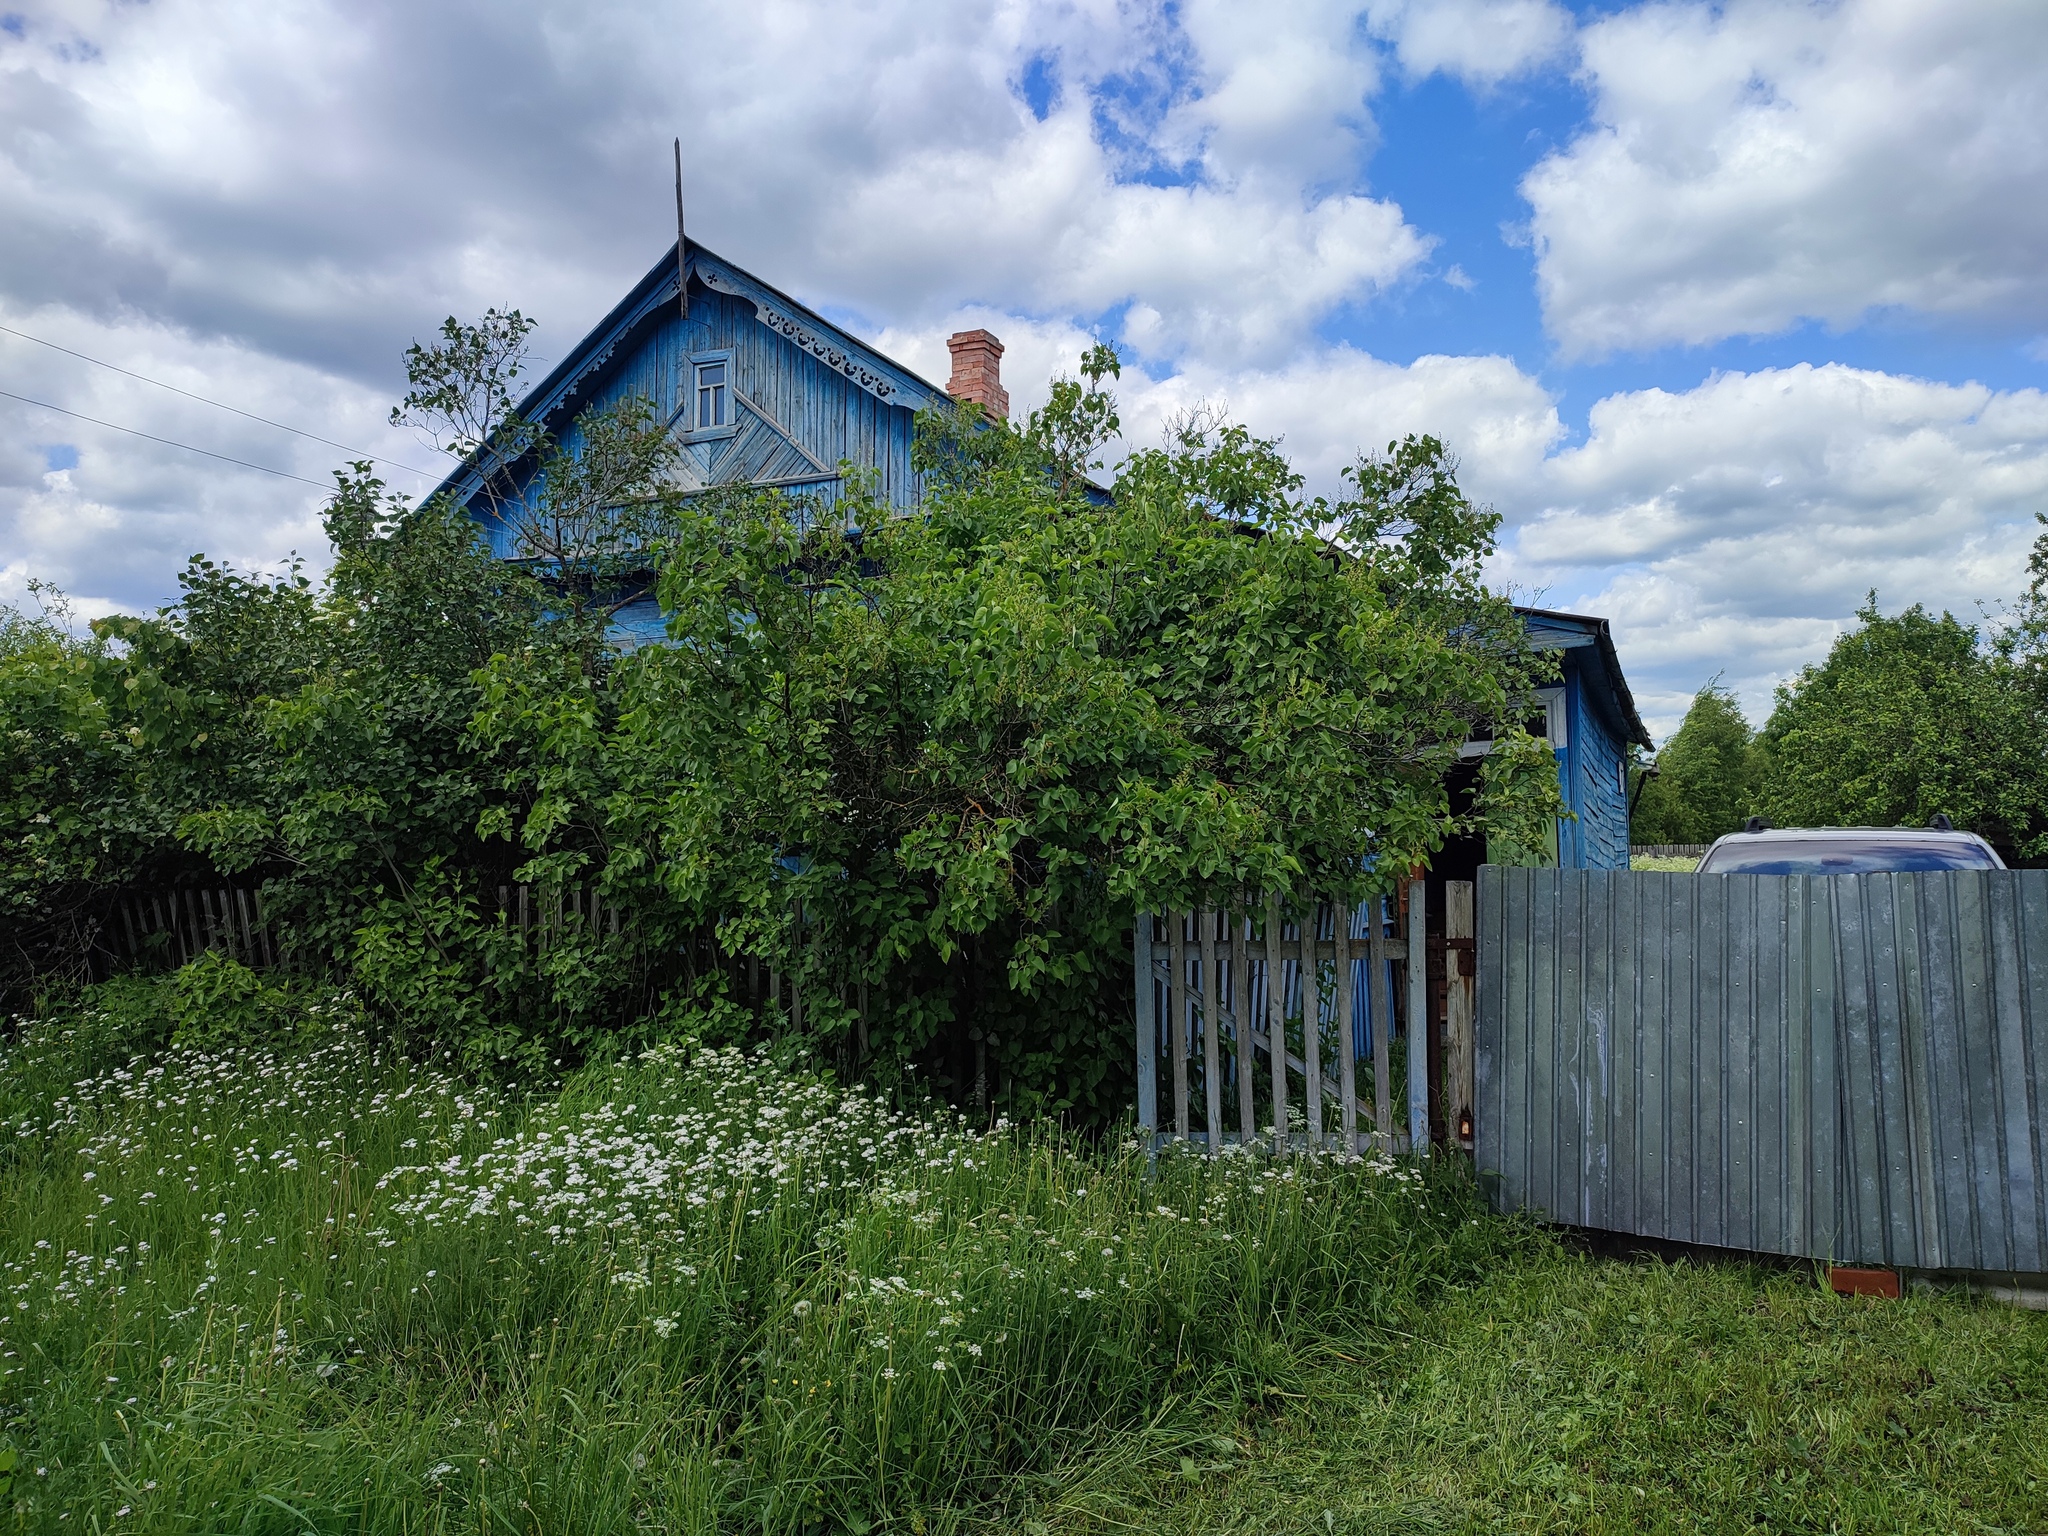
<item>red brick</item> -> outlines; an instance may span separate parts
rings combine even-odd
[[[1896,1300],[1901,1294],[1899,1277],[1895,1271],[1833,1266],[1829,1269],[1829,1282],[1832,1290],[1843,1296],[1869,1296]]]
[[[952,359],[952,374],[946,391],[956,399],[976,401],[992,416],[1007,420],[1010,397],[1000,382],[1000,358],[1005,348],[998,338],[985,329],[954,333],[947,342]]]

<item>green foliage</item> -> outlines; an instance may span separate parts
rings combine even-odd
[[[1090,357],[1090,387],[1057,394],[1024,435],[933,426],[923,452],[945,469],[920,516],[898,518],[856,483],[828,523],[814,507],[776,495],[701,497],[679,512],[660,579],[673,644],[639,652],[601,680],[578,682],[507,656],[491,664],[478,737],[512,766],[485,826],[517,840],[549,879],[595,877],[665,945],[713,924],[727,953],[758,955],[801,989],[812,1033],[851,1061],[862,1028],[871,1068],[888,1075],[912,1065],[959,1101],[1111,1120],[1128,1104],[1127,935],[1133,912],[1261,892],[1379,891],[1469,825],[1540,824],[1558,809],[1550,754],[1519,739],[1489,760],[1481,809],[1454,816],[1442,781],[1461,741],[1518,716],[1541,665],[1477,572],[1498,519],[1464,500],[1440,443],[1414,438],[1358,465],[1346,501],[1308,503],[1276,447],[1231,426],[1128,459],[1111,506],[1091,500],[1078,469],[1115,407],[1095,387],[1115,359]],[[1066,444],[1074,474],[1048,468],[1046,443]]]
[[[1128,929],[1135,911],[1264,891],[1362,896],[1389,884],[1462,831],[1536,842],[1559,805],[1551,756],[1516,724],[1545,667],[1479,574],[1499,519],[1465,499],[1441,443],[1414,437],[1358,462],[1339,500],[1309,499],[1277,444],[1209,414],[1183,419],[1165,446],[1129,458],[1112,505],[1089,480],[1118,429],[1115,351],[1096,346],[1021,430],[948,408],[919,423],[926,505],[906,518],[855,473],[835,510],[766,492],[674,493],[677,445],[643,400],[594,406],[558,441],[513,408],[530,322],[497,312],[410,350],[404,420],[459,459],[526,558],[500,560],[468,512],[441,497],[411,506],[359,463],[340,473],[325,522],[336,556],[328,579],[240,573],[195,556],[178,602],[153,617],[102,620],[88,641],[18,623],[0,663],[0,907],[43,925],[45,953],[82,952],[57,919],[86,924],[109,889],[230,880],[254,887],[292,968],[353,990],[376,1021],[491,1070],[527,1070],[683,1030],[779,1029],[800,1018],[805,1036],[888,1082],[915,1072],[964,1103],[1108,1122],[1127,1106]],[[674,643],[620,658],[602,643],[608,613],[657,574]],[[1503,734],[1471,811],[1453,814],[1443,783],[1461,741]],[[505,920],[499,894],[526,882],[546,932]],[[573,915],[589,889],[610,916],[602,930]]]
[[[1924,825],[1938,813],[2005,846],[2043,852],[2048,832],[2048,776],[2038,718],[1995,655],[1982,647],[1977,631],[1944,613],[1938,619],[1916,604],[1890,619],[1877,610],[1874,594],[1858,614],[1859,627],[1836,642],[1828,658],[1780,689],[1776,707],[1759,740],[1766,767],[1758,808],[1776,825]]]
[[[59,589],[37,578],[30,578],[26,584],[29,595],[36,605],[36,611],[28,611],[16,605],[0,603],[0,658],[51,645],[62,647],[70,641],[73,615],[68,599]]]
[[[173,1045],[230,1049],[276,1043],[289,1037],[308,1023],[303,989],[256,971],[219,952],[209,952],[182,967],[157,984],[172,1025],[171,1038]]]
[[[2037,514],[2037,521],[2044,529],[2031,548],[2028,569],[2028,584],[2013,607],[2011,622],[1999,631],[1995,646],[1996,662],[2002,679],[2020,695],[2032,740],[2048,751],[2048,514]]]
[[[531,427],[517,416],[515,402],[529,351],[528,337],[538,323],[515,309],[503,312],[493,308],[473,326],[449,316],[442,324],[438,340],[426,346],[414,341],[404,354],[409,390],[390,414],[391,426],[411,425],[427,432],[435,447],[461,461],[477,463],[493,483],[532,446]]]
[[[489,517],[510,529],[516,551],[547,582],[553,601],[578,620],[594,623],[593,644],[608,613],[652,589],[652,548],[673,524],[683,449],[652,401],[631,394],[582,412],[564,438],[518,414],[513,387],[525,372],[532,322],[517,311],[491,311],[474,326],[449,317],[433,345],[412,344],[406,355],[409,392],[391,415],[392,424],[415,426],[471,473]]]
[[[73,1021],[52,1019],[0,1053],[0,1298],[0,1428],[43,1473],[15,1487],[26,1528],[136,1530],[634,1531],[948,1529],[964,1518],[1014,1519],[1070,1463],[1168,1438],[1175,1449],[1199,1441],[1201,1419],[1298,1390],[1305,1362],[1332,1348],[1358,1356],[1416,1329],[1445,1282],[1477,1279],[1498,1245],[1475,1191],[1457,1176],[1354,1161],[1146,1155],[1132,1144],[1085,1145],[1044,1127],[970,1134],[948,1115],[893,1111],[869,1095],[729,1053],[671,1049],[576,1076],[557,1093],[523,1100],[384,1053],[329,1027],[308,1047],[217,1052],[183,1048],[85,1073],[54,1070]]]
[[[1032,457],[1047,468],[1055,498],[1064,500],[1078,493],[1090,474],[1104,466],[1098,454],[1119,435],[1121,425],[1114,396],[1101,386],[1104,378],[1120,377],[1120,359],[1112,345],[1098,343],[1082,356],[1080,370],[1085,383],[1061,377],[1053,380],[1047,405],[1030,415],[1022,436]]]
[[[1731,691],[1711,682],[1697,693],[1682,723],[1656,758],[1657,775],[1641,788],[1629,840],[1639,844],[1699,844],[1740,829],[1752,810],[1760,765],[1753,732]]]

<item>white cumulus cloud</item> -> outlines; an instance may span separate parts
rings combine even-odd
[[[1587,441],[1555,452],[1515,508],[1502,574],[1547,591],[1553,601],[1612,617],[1629,666],[1649,683],[1649,712],[1673,726],[1692,690],[1721,672],[1759,720],[1775,682],[1821,655],[1873,587],[1888,612],[1917,600],[1976,621],[1980,604],[2009,599],[2021,589],[2034,511],[2048,506],[2048,397],[2037,390],[1997,391],[1840,366],[1798,367],[1716,375],[1690,391],[1645,390],[1610,396],[1593,407]]]
[[[1371,0],[1366,10],[1373,33],[1391,42],[1404,69],[1416,77],[1438,72],[1456,76],[1484,88],[1556,60],[1570,48],[1574,26],[1568,11],[1549,0]]]
[[[1873,311],[1896,310],[1960,323],[2041,326],[2048,318],[2048,196],[2048,8],[2033,0],[1843,0],[1827,4],[1732,0],[1728,2],[1638,5],[1588,26],[1580,35],[1585,80],[1594,95],[1593,125],[1525,177],[1546,323],[1569,353],[1586,354],[1776,332],[1806,319],[1846,327]]]

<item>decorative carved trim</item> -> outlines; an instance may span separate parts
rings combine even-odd
[[[793,318],[758,300],[756,304],[757,317],[771,329],[813,355],[830,367],[885,402],[890,401],[897,391],[894,383],[846,354]]]
[[[796,319],[741,288],[731,280],[707,265],[697,264],[692,267],[693,274],[708,287],[717,292],[745,300],[754,306],[757,318],[770,329],[817,358],[835,371],[885,402],[893,402],[900,392],[897,385],[886,376],[868,367]]]
[[[580,393],[585,383],[612,358],[619,344],[616,337],[588,360],[577,371],[565,387],[550,411],[558,410],[570,400]]]

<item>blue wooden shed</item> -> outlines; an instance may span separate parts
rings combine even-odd
[[[1651,751],[1655,744],[1637,712],[1619,661],[1607,619],[1532,608],[1517,608],[1529,637],[1538,650],[1558,653],[1561,673],[1558,683],[1539,692],[1544,706],[1543,728],[1557,759],[1562,796],[1572,817],[1554,822],[1544,862],[1562,868],[1627,868],[1629,855],[1628,757],[1631,744]],[[1529,862],[1497,846],[1488,848],[1484,862]]]
[[[1553,738],[1565,800],[1577,819],[1559,826],[1559,864],[1569,868],[1627,868],[1629,856],[1628,758],[1631,745],[1653,752],[1655,743],[1635,708],[1606,619],[1544,610],[1522,609],[1527,630],[1539,648],[1560,652],[1564,713],[1562,743]]]

